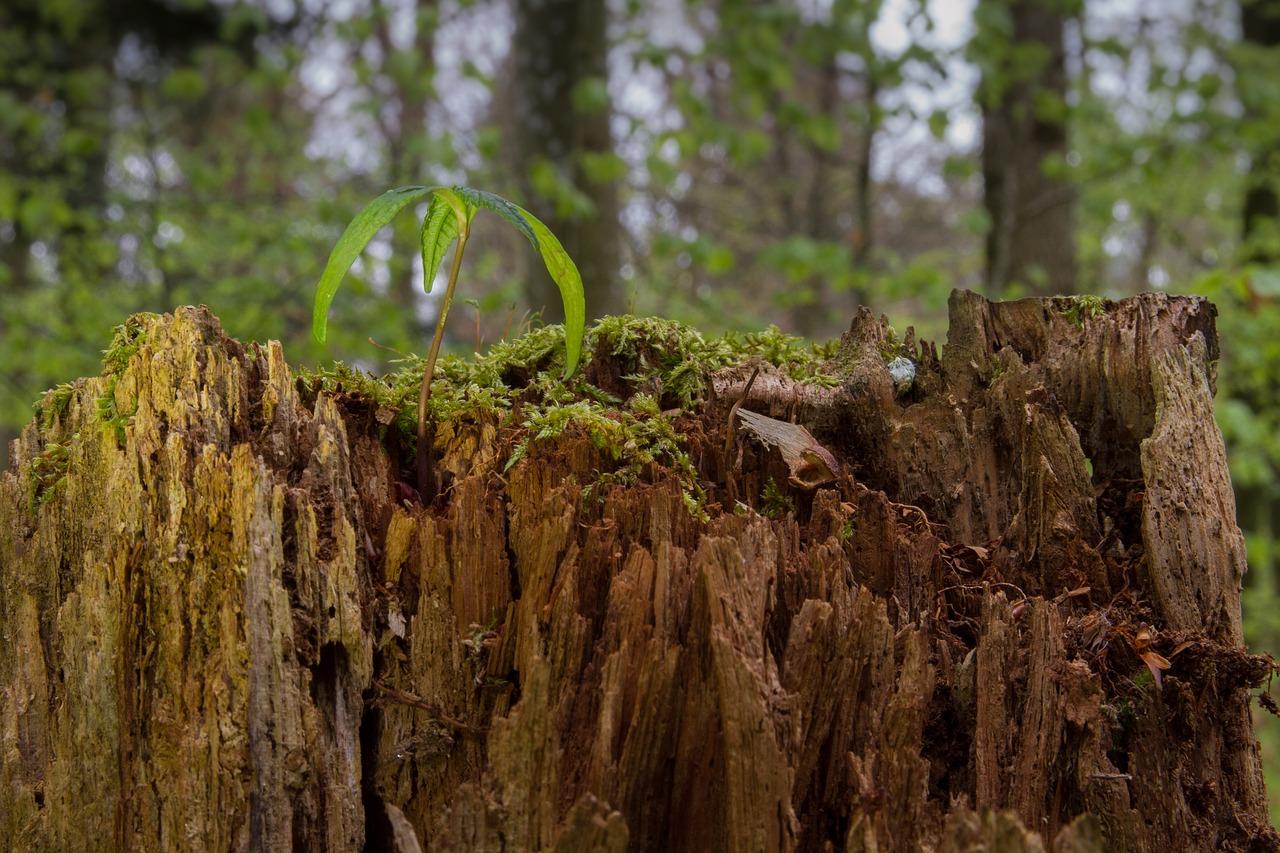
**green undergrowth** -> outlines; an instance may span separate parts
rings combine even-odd
[[[773,328],[756,333],[726,335],[708,339],[688,326],[665,319],[622,316],[604,318],[587,331],[582,365],[570,380],[564,380],[564,327],[539,327],[520,337],[495,344],[480,357],[445,356],[437,363],[430,404],[430,417],[435,423],[482,414],[496,415],[503,425],[523,430],[505,467],[515,466],[535,444],[574,429],[582,432],[617,465],[584,488],[584,501],[601,495],[604,486],[635,484],[655,464],[672,470],[680,480],[686,506],[694,516],[705,516],[706,497],[674,419],[706,401],[714,371],[759,357],[799,382],[832,386],[838,381],[823,368],[836,352],[835,342],[813,346]],[[314,373],[303,372],[304,380],[325,390],[356,395],[397,412],[389,427],[405,445],[411,445],[416,432],[417,398],[425,359],[411,356],[397,372],[378,378],[341,363]]]

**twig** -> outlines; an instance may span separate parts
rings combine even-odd
[[[730,409],[726,427],[724,449],[727,457],[732,451],[735,417],[749,393],[760,371],[758,364],[753,370],[740,396]]]
[[[482,730],[474,726],[464,723],[445,714],[439,704],[427,701],[416,695],[399,690],[386,684],[378,679],[373,679],[372,684],[387,697],[393,700],[428,712],[441,722],[453,728],[477,734],[483,734]]]

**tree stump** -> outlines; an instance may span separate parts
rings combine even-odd
[[[1213,307],[1200,298],[1147,294],[1117,303],[1049,298],[997,304],[957,291],[943,354],[861,311],[840,343],[833,388],[802,384],[759,362],[716,371],[706,401],[675,419],[708,500],[705,520],[689,511],[676,474],[655,464],[638,483],[586,491],[609,466],[610,450],[571,428],[503,470],[520,436],[506,421],[462,414],[436,430],[437,454],[453,481],[437,505],[417,507],[397,484],[408,465],[387,447],[387,414],[372,401],[299,383],[277,344],[241,346],[203,308],[133,319],[104,375],[53,391],[15,445],[0,491],[0,848],[8,850],[690,850],[1274,850],[1280,838],[1270,825],[1248,702],[1275,665],[1242,649],[1239,596],[1245,556],[1212,403],[1217,346]],[[599,347],[585,376],[626,400],[629,369]],[[838,468],[811,481],[794,476],[807,434]],[[798,445],[770,445],[770,418]],[[910,359],[915,378],[889,373],[893,357]],[[765,506],[768,485],[786,501]]]

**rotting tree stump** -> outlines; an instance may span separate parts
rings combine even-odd
[[[840,344],[837,388],[806,387],[759,363],[718,371],[708,403],[676,418],[713,510],[705,523],[687,512],[674,474],[655,466],[648,481],[582,496],[609,456],[571,428],[503,473],[516,437],[492,419],[461,419],[437,433],[439,458],[454,478],[445,498],[429,509],[400,500],[403,465],[378,440],[386,415],[358,397],[314,392],[294,379],[278,344],[241,346],[202,308],[137,321],[141,344],[119,371],[57,392],[15,444],[0,493],[0,842],[3,850],[729,850],[1275,850],[1248,703],[1274,664],[1242,649],[1239,591],[1246,561],[1212,403],[1216,342],[1213,307],[1199,298],[1148,294],[1100,307],[1066,299],[995,303],[957,291],[946,348],[889,339],[886,325],[861,312]],[[794,474],[778,449],[726,424],[733,406],[804,427],[839,464],[833,481],[786,486],[794,510],[770,519],[759,513],[762,490]],[[587,372],[621,396],[634,365],[609,364],[602,350]],[[885,366],[889,354],[910,355],[918,372],[911,388],[896,387]]]

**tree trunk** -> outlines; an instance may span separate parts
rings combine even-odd
[[[1280,48],[1280,3],[1275,0],[1241,0],[1241,34],[1243,42],[1250,52],[1244,55],[1237,69],[1239,85],[1247,116],[1255,130],[1250,153],[1251,161],[1243,209],[1244,254],[1247,259],[1262,263],[1273,263],[1280,255],[1280,136],[1274,129],[1275,104],[1265,85],[1272,73],[1262,69],[1274,69],[1277,52]]]
[[[516,29],[513,42],[515,102],[514,115],[520,175],[530,210],[555,233],[580,269],[585,290],[588,319],[625,313],[627,308],[620,277],[621,232],[617,179],[589,174],[588,158],[613,154],[610,101],[602,87],[607,85],[607,9],[604,0],[529,0],[515,4]],[[559,289],[540,264],[532,271],[527,288],[531,307],[549,321],[558,322],[564,318]],[[540,181],[532,173],[543,170]]]
[[[809,139],[806,144],[813,171],[808,194],[806,234],[817,243],[835,243],[840,236],[833,199],[836,167],[834,152]],[[824,274],[814,274],[804,285],[806,299],[794,307],[792,313],[792,328],[802,337],[815,338],[823,326],[832,323],[831,298]],[[829,120],[838,128],[840,103],[838,68],[833,54],[825,58],[817,72],[817,96],[816,115]]]
[[[893,342],[864,309],[841,342],[835,387],[801,385],[764,363],[728,367],[710,376],[711,398],[675,420],[708,497],[709,519],[689,513],[676,474],[653,465],[640,483],[605,488],[611,455],[580,430],[533,443],[517,465],[503,466],[524,433],[497,418],[466,411],[436,430],[439,457],[455,478],[445,500],[429,509],[400,501],[384,406],[346,391],[318,393],[291,373],[278,344],[241,346],[202,308],[136,319],[104,374],[50,395],[14,447],[15,463],[0,485],[0,848],[8,850],[566,850],[1274,850],[1248,701],[1274,665],[1241,649],[1239,588],[1245,559],[1212,400],[1217,345],[1212,306],[1199,298],[1148,294],[1118,303],[1034,299],[1002,304],[956,292],[947,347]],[[635,369],[599,344],[582,377],[625,399]],[[912,358],[915,382],[890,378],[886,352]]]
[[[1038,294],[1071,294],[1077,290],[1074,227],[1075,190],[1067,179],[1050,174],[1051,160],[1062,160],[1067,153],[1067,81],[1063,29],[1077,0],[983,0],[982,26],[970,51],[984,73],[978,95],[982,107],[984,202],[991,223],[987,236],[986,276],[987,292],[999,294],[1016,282],[1027,292]]]
[[[383,0],[374,0],[374,32],[381,54],[381,74],[386,86],[380,94],[384,101],[383,110],[374,114],[386,149],[386,183],[391,186],[433,183],[431,168],[440,165],[429,162],[430,142],[427,125],[427,112],[435,96],[435,45],[439,10],[437,4],[428,0],[416,0],[411,6],[413,13],[413,39],[407,50],[398,48],[392,34],[392,11]],[[415,217],[403,216],[393,220],[394,250],[387,261],[391,281],[389,292],[405,319],[410,340],[422,340],[431,336],[438,314],[427,323],[418,316],[424,285],[412,262],[413,254],[405,248],[419,243],[420,226]]]

